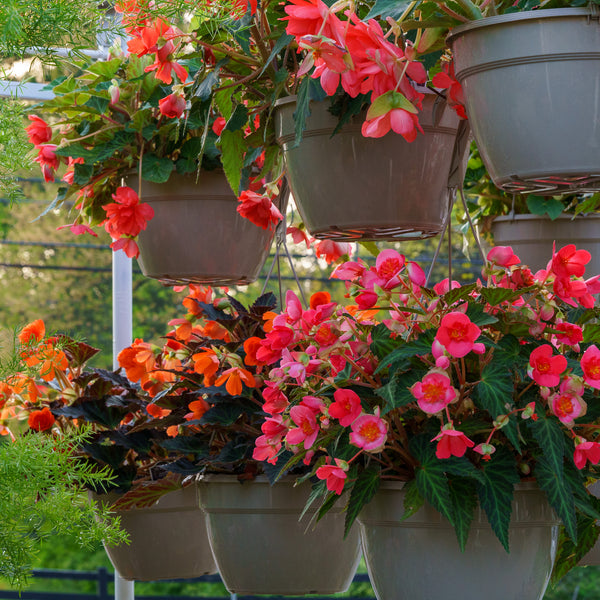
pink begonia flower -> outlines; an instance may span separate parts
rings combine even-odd
[[[367,310],[373,307],[377,304],[378,300],[378,294],[372,291],[364,291],[357,295],[354,299],[356,303],[361,310]]]
[[[276,456],[281,448],[281,442],[273,443],[266,435],[261,435],[255,441],[255,447],[253,451],[253,459],[259,461],[266,461],[272,464],[276,464],[277,460]]]
[[[285,438],[287,443],[291,445],[298,445],[303,442],[306,450],[311,448],[317,437],[320,430],[316,418],[314,411],[305,406],[297,405],[290,408],[290,419],[299,427],[289,430]]]
[[[600,351],[595,344],[593,344],[585,350],[580,362],[584,375],[583,377],[585,384],[595,389],[600,389]]]
[[[481,333],[481,329],[471,321],[469,317],[463,313],[459,312],[450,312],[443,317],[435,337],[436,340],[443,345],[447,352],[452,356],[459,358],[463,357],[473,350],[475,341]]]
[[[551,266],[552,270],[558,278],[568,278],[573,275],[577,277],[583,277],[585,270],[585,266],[591,259],[591,254],[585,250],[576,250],[575,244],[569,244],[553,254]]]
[[[554,328],[560,331],[562,333],[556,335],[556,339],[559,343],[574,346],[578,346],[579,342],[583,341],[583,333],[580,326],[567,322],[565,322],[556,324]]]
[[[566,392],[558,392],[549,398],[549,404],[552,411],[562,423],[568,426],[572,426],[574,420],[579,417],[585,415],[587,406],[584,400],[577,395]]]
[[[339,389],[334,392],[334,401],[329,407],[329,415],[334,418],[338,419],[341,426],[346,427],[350,426],[360,415],[362,410],[360,397],[354,391],[345,389]]]
[[[376,407],[374,415],[364,414],[358,417],[351,425],[352,431],[350,434],[350,443],[366,451],[375,453],[380,452],[383,448],[387,439],[387,422],[380,418],[379,413],[379,407]]]
[[[508,246],[496,246],[491,249],[487,256],[488,261],[501,267],[508,267],[519,264],[520,260],[518,256],[514,254],[512,247]]]
[[[397,286],[400,282],[400,273],[404,270],[406,262],[405,257],[396,251],[391,249],[385,249],[378,254],[376,260],[375,269],[379,280],[378,285],[383,289],[390,290]]]
[[[285,313],[287,318],[287,322],[291,324],[297,323],[302,318],[303,310],[302,304],[296,294],[292,290],[287,290],[286,294],[285,309]]]
[[[589,296],[585,282],[580,279],[573,279],[561,277],[557,277],[553,283],[553,292],[562,300],[566,303],[574,307],[577,306],[575,299],[577,299],[584,306],[590,303],[585,301],[585,297]],[[592,299],[592,307],[593,305],[593,299],[590,295]]]
[[[261,430],[264,435],[271,440],[278,437],[281,439],[288,431],[288,427],[283,423],[283,419],[281,415],[277,415],[273,417],[264,418],[265,419],[261,426]]]
[[[365,273],[366,269],[365,265],[359,262],[353,261],[346,261],[335,268],[332,273],[331,278],[335,278],[348,281],[352,281],[361,277]]]
[[[449,284],[449,280],[450,279],[446,278],[433,286],[433,290],[439,295],[443,295],[447,293],[452,289],[456,289],[461,287],[460,283],[454,280],[452,282],[451,287]]]
[[[425,286],[426,280],[426,275],[422,268],[415,262],[411,261],[408,261],[406,267],[407,272],[410,281],[414,284],[418,286]]]
[[[462,457],[465,453],[467,449],[475,445],[473,441],[468,438],[465,434],[460,431],[455,430],[451,424],[444,426],[440,433],[430,441],[437,441],[436,454],[437,458],[442,459],[448,458],[452,456]]]
[[[564,393],[570,393],[579,396],[583,396],[585,389],[584,383],[582,378],[575,375],[571,375],[564,378],[560,385],[559,390]]]
[[[308,408],[316,415],[322,414],[325,415],[327,414],[327,408],[324,402],[321,398],[314,396],[310,396],[308,395],[303,397],[302,401],[300,402],[300,406],[304,406]]]
[[[435,360],[436,367],[442,369],[446,369],[450,365],[450,361],[446,353],[444,346],[435,338],[432,344],[432,354]]]
[[[422,411],[429,414],[436,414],[457,398],[457,391],[452,385],[451,379],[444,371],[436,369],[432,369],[423,377],[422,381],[416,382],[410,389],[411,393],[417,400],[417,404]]]
[[[600,294],[600,275],[597,275],[584,281],[587,287],[588,293],[593,294]]]
[[[576,467],[581,470],[585,467],[587,461],[596,466],[600,461],[600,443],[588,441],[578,436],[575,441],[576,444],[573,457]]]
[[[316,473],[317,479],[326,480],[326,486],[329,491],[332,491],[339,495],[342,493],[347,475],[346,471],[347,471],[349,467],[347,463],[335,457],[336,466],[328,464],[322,466],[317,469]],[[329,464],[329,456],[327,460]]]
[[[530,356],[529,364],[531,368],[530,376],[539,386],[553,387],[559,384],[561,375],[567,367],[567,359],[561,355],[553,356],[553,347],[548,344],[544,344],[533,350]]]
[[[262,392],[262,396],[265,401],[263,405],[263,410],[267,413],[273,415],[280,414],[286,409],[289,404],[287,397],[283,393],[273,382],[266,382]]]
[[[496,449],[492,444],[480,443],[473,448],[473,451],[482,455],[483,460],[490,460],[491,456],[496,450]]]

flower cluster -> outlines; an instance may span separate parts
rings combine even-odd
[[[591,255],[570,245],[555,252],[546,269],[533,273],[507,247],[493,248],[481,280],[466,287],[446,280],[428,290],[421,268],[392,249],[380,252],[374,267],[357,260],[339,265],[332,276],[345,280],[352,305],[334,303],[324,294],[313,297],[310,308],[304,309],[293,293],[288,292],[285,310],[273,319],[273,326],[255,350],[257,359],[272,366],[263,389],[265,420],[254,451],[255,458],[275,463],[286,450],[294,454],[288,465],[303,460],[323,482],[322,494],[351,491],[349,513],[355,516],[383,478],[413,482],[418,492],[454,524],[461,540],[470,525],[455,517],[461,503],[479,498],[496,533],[506,547],[508,522],[495,514],[491,504],[511,502],[513,486],[523,478],[534,477],[565,524],[569,536],[576,538],[572,498],[586,499],[584,476],[594,476],[600,457],[599,421],[600,353],[597,344],[593,294],[600,292],[600,276],[585,279],[585,267]],[[558,479],[566,494],[559,499],[554,492]],[[460,499],[451,492],[460,484]]]

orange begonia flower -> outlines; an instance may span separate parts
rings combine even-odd
[[[176,379],[176,374],[165,371],[157,370],[142,377],[141,382],[142,387],[152,398],[160,392]]]
[[[277,313],[272,311],[266,311],[262,316],[262,317],[265,322],[263,326],[263,330],[267,333],[271,331],[273,328],[273,320],[277,317]]]
[[[331,302],[331,296],[329,292],[324,291],[320,291],[312,294],[309,302],[311,309],[316,309],[317,306]]]
[[[243,347],[246,354],[244,358],[244,363],[248,366],[254,366],[266,364],[261,362],[257,360],[256,353],[261,344],[261,339],[255,336],[249,338],[244,341]]]
[[[209,410],[210,406],[206,401],[202,399],[198,399],[189,403],[188,407],[191,412],[186,414],[185,417],[186,420],[198,420],[202,418],[205,413]]]
[[[124,349],[119,353],[118,358],[119,365],[125,369],[127,377],[130,381],[137,382],[145,375],[152,371],[155,367],[155,357],[151,346],[140,339],[136,339],[132,345]]]
[[[245,369],[238,367],[232,367],[222,373],[220,377],[215,381],[215,385],[219,386],[225,383],[226,391],[233,396],[241,394],[243,388],[242,381],[249,387],[256,387],[256,382],[253,375]]]
[[[168,437],[175,437],[180,434],[179,433],[179,426],[177,425],[172,425],[167,428],[166,432]]]
[[[42,340],[45,334],[45,325],[43,320],[39,319],[30,323],[24,327],[21,331],[18,336],[19,341],[23,344],[28,344],[34,341],[38,342]]]
[[[207,321],[203,327],[201,328],[203,333],[207,338],[217,340],[222,340],[227,342],[231,341],[230,340],[229,332],[221,325],[214,321]]]
[[[36,431],[44,431],[50,429],[56,420],[48,407],[45,407],[41,410],[37,410],[30,413],[28,420],[28,424],[30,428]]]
[[[194,370],[196,373],[204,375],[204,385],[209,386],[213,385],[215,375],[219,367],[220,362],[218,357],[213,349],[206,349],[191,356],[194,363]]]
[[[155,418],[159,419],[169,415],[172,411],[168,409],[163,408],[153,403],[147,405],[146,409],[149,414]]]

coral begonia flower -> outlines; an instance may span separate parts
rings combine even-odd
[[[591,254],[585,250],[576,250],[575,244],[569,244],[561,249],[553,255],[552,262],[552,271],[560,278],[567,278],[573,275],[577,277],[582,277],[585,272],[585,266],[591,259]]]
[[[254,376],[248,370],[238,367],[233,367],[226,370],[215,380],[215,385],[220,387],[224,382],[227,392],[233,396],[241,395],[243,388],[242,382],[248,387],[256,387],[256,382]]]
[[[315,242],[315,252],[318,258],[324,258],[328,265],[346,255],[350,255],[352,251],[350,243],[344,242],[336,242],[332,240],[320,240]]]
[[[149,403],[146,407],[147,412],[154,418],[159,419],[169,415],[172,411],[168,409],[163,408],[153,403]]]
[[[597,465],[600,461],[600,443],[588,441],[581,438],[576,438],[579,440],[583,440],[575,446],[574,455],[573,457],[576,467],[581,470],[585,467],[587,461],[595,465]]]
[[[530,356],[529,364],[531,367],[531,376],[538,385],[548,387],[553,387],[559,384],[561,375],[567,367],[567,359],[561,355],[553,356],[553,347],[547,343],[533,350]]]
[[[335,460],[336,466],[328,464],[322,466],[317,469],[316,474],[317,478],[326,481],[326,486],[328,490],[340,495],[342,494],[347,474],[348,467],[347,463],[336,458]]]
[[[380,452],[383,448],[387,439],[387,422],[379,417],[379,410],[377,409],[374,415],[365,414],[355,419],[351,426],[352,430],[350,434],[350,443],[366,451],[375,453]]]
[[[24,345],[29,344],[33,342],[40,342],[43,338],[45,334],[45,325],[43,320],[38,319],[26,325],[21,331],[18,336],[20,343]]]
[[[186,107],[186,101],[184,97],[178,94],[173,93],[159,100],[159,110],[161,114],[168,118],[177,118],[181,117]]]
[[[584,382],[589,386],[595,389],[600,389],[600,351],[595,344],[593,344],[585,350],[580,361],[584,376]]]
[[[171,41],[167,41],[164,46],[157,50],[155,62],[145,68],[145,72],[156,71],[155,75],[157,79],[167,84],[171,84],[173,80],[172,73],[174,71],[182,84],[188,79],[188,72],[184,67],[172,59],[176,47]]]
[[[451,456],[462,457],[465,453],[467,449],[475,445],[473,441],[468,438],[465,434],[450,427],[446,426],[439,434],[430,441],[437,441],[436,454],[437,458],[442,459],[450,458]]]
[[[401,108],[394,108],[382,115],[365,121],[362,126],[361,131],[363,136],[375,138],[383,137],[391,130],[399,134],[408,142],[413,142],[417,136],[417,129],[421,129],[419,125],[417,116]]]
[[[587,406],[584,400],[580,397],[574,394],[566,392],[558,392],[549,399],[549,404],[552,411],[563,424],[570,426],[576,418],[585,415]]]
[[[387,290],[394,289],[400,282],[399,277],[405,266],[406,262],[405,257],[395,250],[390,249],[383,250],[377,255],[375,269],[380,281],[377,282],[380,287]]]
[[[36,146],[49,142],[52,137],[52,128],[42,119],[35,115],[28,115],[28,119],[32,122],[26,129],[27,134],[30,142]]]
[[[345,389],[339,389],[334,392],[334,401],[329,407],[328,411],[330,416],[337,419],[342,427],[348,427],[359,417],[362,411],[362,407],[360,397],[354,391]]]
[[[127,257],[133,259],[138,258],[140,253],[139,248],[137,244],[134,239],[127,237],[121,237],[110,244],[110,248],[115,252],[121,250],[125,253]]]
[[[420,409],[429,414],[435,414],[441,411],[456,398],[457,394],[456,389],[452,386],[450,378],[446,373],[440,370],[432,370],[425,375],[421,381],[415,383],[410,389],[411,393],[417,399],[417,403]]]
[[[139,196],[132,188],[125,186],[120,186],[112,196],[115,202],[101,207],[106,211],[107,219],[105,226],[106,231],[114,238],[122,236],[137,236],[141,231],[146,229],[147,222],[154,217],[154,210],[149,204],[140,202]]]
[[[53,425],[55,421],[55,418],[48,407],[45,407],[41,410],[36,410],[31,412],[28,418],[28,424],[30,428],[36,431],[45,431],[50,429]]]
[[[317,421],[315,412],[309,407],[301,405],[291,407],[289,415],[291,419],[297,427],[289,430],[286,436],[286,442],[293,446],[303,443],[306,450],[310,449],[314,443],[320,430]]]
[[[207,411],[209,410],[210,406],[204,399],[199,399],[189,403],[187,408],[191,411],[186,414],[184,418],[189,421],[192,420],[200,420]]]
[[[447,352],[454,357],[460,358],[472,351],[475,345],[475,341],[479,336],[481,332],[480,328],[472,322],[468,316],[460,312],[450,312],[443,317],[435,337],[438,342],[443,345]]]
[[[237,207],[237,212],[243,217],[265,230],[273,228],[283,217],[281,213],[272,201],[267,195],[262,195],[245,189],[240,195],[238,199],[240,203]]]
[[[487,256],[488,261],[501,267],[508,267],[516,265],[520,263],[520,260],[518,256],[514,254],[512,247],[508,246],[496,246],[491,249]]]
[[[448,89],[447,98],[448,105],[453,109],[460,118],[467,119],[465,107],[464,95],[461,84],[456,78],[454,72],[454,62],[449,63],[445,63],[443,67],[443,71],[436,74],[432,79],[432,83],[436,88],[443,89]]]

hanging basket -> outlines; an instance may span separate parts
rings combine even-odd
[[[295,124],[293,116],[296,109],[296,96],[277,100],[275,113],[277,140],[284,152],[288,180],[294,200],[307,229],[315,238],[342,240],[397,240],[426,238],[437,234],[442,230],[448,210],[447,185],[459,119],[440,97],[427,92],[418,118],[425,134],[419,134],[414,142],[408,143],[398,134],[391,132],[381,138],[366,138],[360,133],[365,114],[357,116],[333,135],[339,120],[328,111],[329,101],[312,102],[301,144],[295,146]],[[468,147],[465,136],[462,152]]]
[[[447,38],[454,56],[456,75],[463,87],[468,117],[481,156],[495,185],[508,192],[546,194],[600,190],[600,45],[600,26],[597,10],[585,8],[565,8],[523,12],[485,18],[456,27]]]
[[[476,510],[465,551],[460,551],[454,529],[442,515],[426,503],[415,515],[403,520],[404,498],[403,484],[384,482],[372,501],[361,511],[359,518],[364,555],[372,585],[378,600],[440,600],[448,597],[467,600],[541,600],[551,574],[559,531],[559,522],[541,490],[533,482],[516,486],[509,534],[510,553],[506,552],[489,525],[483,510]]]
[[[574,244],[577,248],[589,251],[592,257],[590,262],[586,266],[586,278],[600,274],[600,215],[596,214],[577,217],[573,220],[572,215],[561,215],[552,221],[549,217],[528,214],[496,217],[492,222],[491,229],[495,245],[510,246],[523,263],[529,266],[533,272],[546,268],[549,261],[552,257],[553,245],[558,250],[565,245]]]
[[[217,568],[209,545],[204,514],[199,507],[196,487],[192,485],[166,494],[150,507],[141,509],[119,510],[114,511],[120,519],[122,528],[128,533],[130,543],[117,546],[104,546],[112,564],[121,577],[126,580],[147,581],[193,578],[217,572]],[[91,497],[100,502],[114,503],[119,497],[116,493],[100,495],[90,493]]]
[[[264,476],[241,484],[235,476],[213,475],[198,481],[200,505],[206,513],[210,543],[223,581],[230,592],[240,594],[270,594],[293,595],[318,594],[329,595],[347,590],[354,576],[361,555],[358,531],[354,528],[343,540],[345,512],[336,506],[316,524],[311,522],[317,509],[308,510],[304,519],[299,519],[311,490],[309,483],[295,488],[293,478],[283,478],[271,486]]]
[[[256,280],[268,255],[275,230],[264,230],[239,215],[236,210],[238,203],[222,171],[201,171],[197,181],[195,174],[183,176],[174,172],[167,183],[159,184],[142,181],[141,199],[154,209],[155,215],[138,237],[140,255],[138,261],[145,276],[163,281],[169,284],[246,285]],[[137,177],[131,177],[128,183],[137,190]]]

